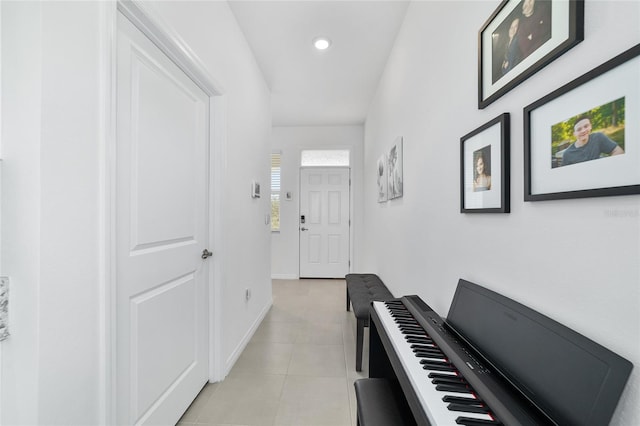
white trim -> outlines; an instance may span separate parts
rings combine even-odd
[[[221,323],[222,316],[221,291],[224,275],[222,256],[222,187],[225,171],[226,121],[226,101],[223,88],[208,73],[205,66],[183,40],[146,5],[142,1],[118,0],[115,2],[105,2],[101,8],[103,26],[100,30],[102,51],[101,62],[101,124],[100,154],[103,159],[100,172],[101,210],[100,224],[101,254],[100,266],[101,286],[100,319],[101,334],[99,423],[104,425],[115,424],[116,414],[116,316],[115,312],[116,264],[115,186],[116,172],[115,150],[116,142],[116,100],[117,16],[119,11],[126,17],[210,97],[210,136],[209,243],[210,249],[215,255],[213,265],[209,269],[209,381],[221,380],[224,376],[221,355],[222,330]]]
[[[261,311],[259,315],[236,348],[231,354],[228,358],[225,364],[225,375],[229,373],[233,367],[251,339],[271,308],[273,304],[273,299],[271,298],[265,308]]]
[[[115,261],[115,231],[115,187],[116,171],[115,155],[116,133],[116,79],[117,13],[115,2],[101,2],[100,7],[100,68],[99,143],[100,168],[99,175],[99,257],[100,298],[99,302],[100,318],[100,332],[99,343],[100,347],[99,364],[99,423],[105,425],[114,424],[116,417],[116,370],[115,366],[116,354],[116,338],[115,291],[116,286]]]
[[[2,99],[2,48],[1,50],[2,42],[2,6],[0,3],[0,99]],[[2,345],[0,342],[0,426],[2,425],[2,355]],[[0,103],[0,190],[2,187],[2,161],[1,157],[2,147],[2,114],[1,101]],[[2,199],[0,191],[0,239],[2,235],[2,214],[1,201]],[[2,272],[2,253],[0,250],[0,275]]]
[[[126,17],[185,73],[210,97],[221,95],[222,91],[221,85],[210,76],[204,64],[199,58],[173,29],[165,23],[161,19],[145,2],[137,0],[119,0],[117,4],[118,10]]]
[[[286,280],[295,280],[299,279],[299,276],[295,274],[272,274],[271,278],[273,279]]]
[[[222,319],[223,315],[222,298],[222,290],[225,280],[224,257],[225,252],[224,237],[225,233],[223,223],[223,191],[226,173],[226,162],[227,124],[226,120],[227,102],[225,95],[211,98],[210,110],[212,127],[211,131],[212,143],[210,149],[210,215],[209,238],[213,253],[212,266],[209,270],[210,278],[209,297],[210,301],[209,306],[210,319],[209,338],[210,347],[209,356],[209,382],[221,381],[227,374],[223,371],[222,356]]]

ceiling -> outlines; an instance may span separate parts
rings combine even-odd
[[[255,56],[270,89],[274,126],[304,126],[362,124],[407,8],[408,0],[383,1],[373,0],[346,1],[342,0],[308,1],[256,1],[230,0],[229,4]],[[317,51],[313,46],[313,40],[319,36],[331,38],[332,44],[326,51]]]

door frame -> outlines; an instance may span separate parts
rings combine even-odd
[[[209,370],[208,377],[210,383],[224,379],[221,347],[222,337],[221,321],[222,317],[221,288],[223,275],[224,229],[222,225],[222,189],[224,185],[224,160],[226,152],[226,100],[224,88],[210,76],[205,66],[198,57],[173,29],[163,22],[149,6],[137,0],[117,0],[117,2],[101,2],[100,9],[101,20],[100,37],[101,66],[100,87],[100,134],[99,138],[101,163],[100,178],[100,295],[100,363],[99,367],[100,381],[99,424],[114,424],[116,419],[116,329],[116,193],[116,115],[117,17],[120,12],[127,18],[205,92],[209,99],[210,110],[209,147],[209,233],[207,243],[214,255],[208,269],[206,287],[208,292],[209,342],[208,354]]]

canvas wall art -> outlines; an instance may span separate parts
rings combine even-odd
[[[386,153],[380,156],[377,162],[377,182],[378,196],[377,198],[378,202],[384,202],[388,200],[388,178],[387,173],[388,167],[387,162],[387,158]]]
[[[398,137],[391,148],[388,157],[388,199],[394,199],[403,196],[403,137]]]

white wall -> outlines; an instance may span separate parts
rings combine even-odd
[[[273,278],[286,279],[294,279],[299,277],[299,175],[301,151],[307,149],[349,149],[351,153],[351,177],[352,181],[351,194],[352,245],[351,254],[352,270],[358,270],[360,259],[360,247],[362,220],[363,213],[361,208],[363,196],[362,177],[363,125],[352,125],[348,126],[302,127],[274,127],[272,131],[271,144],[273,150],[282,151],[281,176],[281,231],[272,233],[271,246],[272,253],[271,272]],[[290,190],[294,196],[291,201],[284,200],[284,194]]]
[[[3,387],[2,414],[4,423],[82,423],[95,420],[98,409],[98,269],[98,209],[97,124],[98,62],[97,5],[89,3],[69,5],[32,3],[26,4],[3,3],[3,94],[3,154],[4,158],[3,207],[3,273],[11,277],[10,310],[11,337],[3,344]]]
[[[364,266],[368,271],[377,272],[395,295],[418,294],[442,315],[446,315],[458,278],[464,278],[509,296],[555,319],[629,359],[636,366],[612,422],[619,425],[640,425],[640,266],[640,196],[598,198],[524,203],[523,198],[523,107],[640,42],[640,3],[636,1],[585,1],[585,40],[541,71],[484,110],[477,110],[477,32],[498,5],[498,1],[415,2],[410,5],[365,124]],[[459,138],[502,113],[511,112],[511,214],[459,214]],[[375,162],[397,136],[404,136],[404,197],[381,205],[376,202]]]
[[[16,422],[20,418],[23,423],[36,424],[38,415],[37,374],[36,370],[38,338],[36,331],[38,327],[38,315],[34,306],[38,303],[38,286],[40,255],[40,127],[39,123],[42,94],[40,84],[42,69],[41,47],[40,6],[37,2],[24,5],[3,2],[0,6],[2,10],[2,152],[3,156],[2,205],[3,234],[2,245],[2,275],[11,276],[9,314],[10,338],[0,344],[2,348],[2,423]],[[21,191],[9,191],[13,186]],[[22,43],[8,43],[13,39]],[[21,256],[19,249],[24,246]]]
[[[2,274],[11,276],[10,324],[12,336],[2,344],[2,424],[96,424],[103,421],[102,343],[101,286],[103,196],[105,183],[101,171],[105,162],[101,141],[106,137],[99,118],[105,102],[100,96],[103,47],[108,45],[107,12],[115,3],[83,2],[2,2],[2,151],[3,155],[2,204],[3,233],[2,244]],[[271,304],[270,261],[270,231],[263,218],[269,211],[268,199],[253,200],[248,196],[251,178],[268,183],[271,122],[268,89],[226,2],[161,2],[151,6],[193,50],[222,89],[225,100],[226,156],[218,161],[224,165],[221,226],[226,235],[218,256],[224,262],[221,283],[223,329],[222,363],[227,371],[248,334]],[[244,287],[252,287],[253,298],[248,302],[244,300]]]

